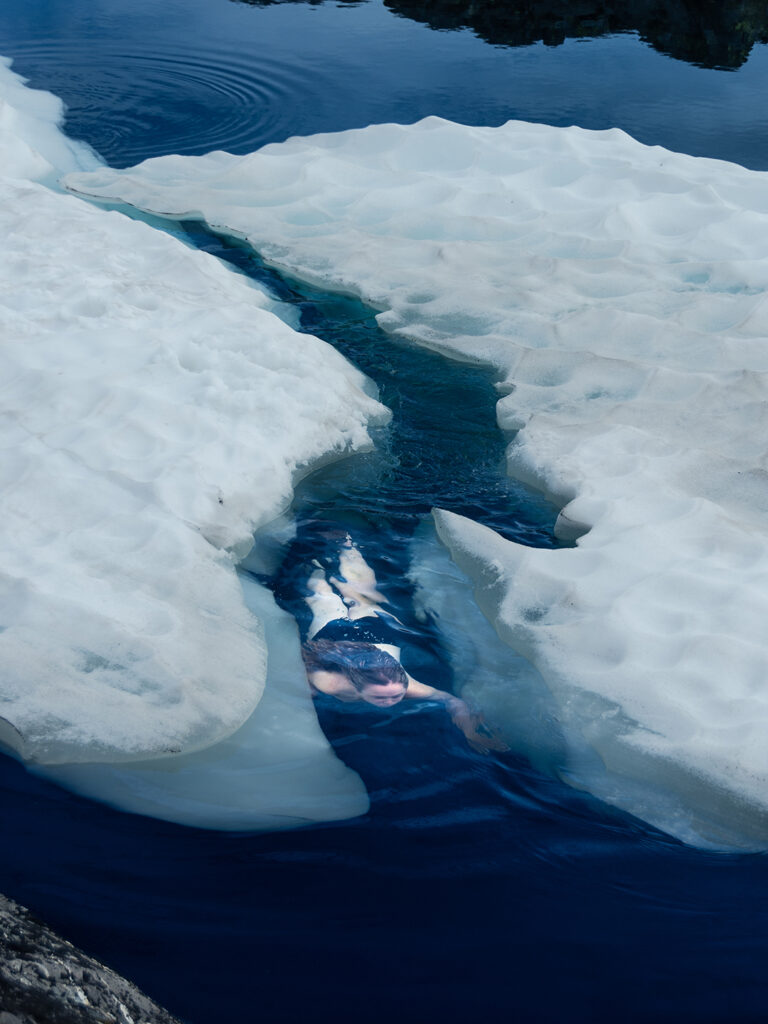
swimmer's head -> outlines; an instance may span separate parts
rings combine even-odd
[[[378,707],[392,707],[404,699],[407,689],[407,679],[404,683],[393,681],[369,684],[359,691],[363,701]]]
[[[323,671],[344,673],[364,701],[375,706],[388,707],[398,703],[404,698],[408,687],[408,677],[402,666],[393,656],[370,643],[347,641],[318,640],[307,643],[302,650],[308,672]]]
[[[388,707],[397,704],[405,697],[408,685],[408,677],[399,662],[386,652],[376,649],[381,658],[379,664],[348,668],[347,676],[364,701],[375,706]]]

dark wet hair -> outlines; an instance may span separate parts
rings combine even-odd
[[[361,693],[369,685],[385,685],[396,682],[408,688],[408,676],[400,663],[390,654],[371,643],[355,641],[318,640],[306,642],[302,649],[302,654],[308,672],[321,671],[340,672],[346,675],[356,690]]]

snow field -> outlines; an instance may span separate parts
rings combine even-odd
[[[69,170],[74,147],[59,133],[60,103],[23,87],[5,65],[1,69],[3,146],[20,157],[0,183],[1,366],[0,477],[4,522],[0,551],[0,740],[29,762],[41,764],[142,761],[210,748],[243,726],[263,695],[269,653],[260,613],[277,615],[267,594],[246,604],[234,567],[253,543],[253,532],[279,515],[290,503],[294,481],[322,461],[370,447],[368,424],[385,422],[389,414],[372,396],[372,384],[327,344],[291,329],[273,313],[278,305],[244,277],[150,226],[93,206],[22,176],[48,178],[55,157]],[[272,827],[283,802],[286,822],[357,814],[367,801],[358,778],[336,761],[316,722],[303,675],[303,699],[282,700],[286,675],[279,664],[298,665],[298,636],[279,630],[269,707],[246,740],[262,749],[238,761],[241,797],[213,824],[217,785],[222,809],[233,780],[220,772],[201,800],[200,819],[191,810],[184,820],[219,827]],[[106,767],[83,788],[110,800]],[[180,819],[170,792],[152,798],[162,816]],[[270,762],[286,784],[270,794],[265,781]],[[247,783],[248,765],[266,774],[259,785]]]
[[[704,817],[703,830],[744,833],[749,844],[768,840],[768,686],[766,682],[768,590],[766,386],[768,363],[768,176],[732,165],[643,146],[619,131],[593,132],[511,122],[499,128],[472,128],[430,118],[411,126],[388,125],[285,142],[246,156],[165,157],[119,172],[107,168],[67,176],[67,186],[76,192],[171,217],[197,213],[215,227],[247,240],[268,259],[295,275],[359,296],[378,309],[381,327],[453,356],[492,363],[501,372],[499,423],[515,434],[508,452],[509,471],[543,489],[563,507],[556,530],[572,549],[532,552],[449,516],[438,518],[440,534],[476,582],[478,599],[503,638],[536,663],[562,710],[620,779],[661,782]]]

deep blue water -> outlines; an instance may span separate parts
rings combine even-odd
[[[440,710],[427,706],[409,714],[341,709],[330,701],[319,706],[321,721],[339,754],[363,776],[372,796],[371,814],[354,822],[275,835],[226,835],[182,828],[109,810],[35,778],[11,759],[0,759],[4,840],[0,852],[0,890],[28,905],[80,944],[132,978],[191,1024],[229,1020],[373,1022],[508,1016],[521,1021],[763,1021],[768,1014],[764,969],[768,922],[766,857],[695,851],[506,755],[485,758],[470,751]],[[217,146],[242,151],[295,134],[437,114],[472,123],[498,124],[510,117],[600,127],[617,124],[647,142],[768,168],[764,106],[768,69],[760,24],[745,29],[753,6],[722,4],[716,28],[697,22],[692,38],[675,36],[647,16],[647,5],[598,5],[614,34],[590,38],[600,19],[564,25],[562,4],[541,5],[524,47],[508,24],[478,18],[486,5],[394,3],[248,4],[219,0],[159,3],[142,0],[6,0],[0,19],[0,52],[17,58],[15,68],[67,100],[69,129],[117,166],[166,152],[201,153]],[[471,515],[526,543],[551,545],[552,508],[500,476],[504,440],[494,427],[491,375],[386,340],[360,305],[275,278],[254,260],[193,227],[196,242],[234,261],[298,306],[304,327],[334,342],[376,380],[396,416],[376,455],[352,459],[302,486],[297,505],[299,519],[334,518],[359,530],[395,598],[407,601],[407,587],[398,588],[412,531],[435,503]],[[449,16],[473,28],[435,31],[423,19],[443,25]],[[730,41],[721,12],[732,10],[739,29]],[[733,69],[694,66],[669,52]],[[719,39],[711,53],[698,43]]]
[[[768,74],[768,49],[747,40],[767,33],[765,9],[755,0],[702,5],[675,0],[656,5],[646,2],[534,3],[519,5],[533,22],[530,38],[551,38],[546,21],[556,26],[564,9],[587,12],[560,46],[491,47],[470,30],[435,31],[401,13],[395,16],[378,0],[355,3],[274,3],[263,6],[228,0],[93,0],[4,0],[0,21],[0,52],[16,58],[16,69],[63,97],[69,108],[68,131],[87,138],[111,164],[121,167],[164,152],[203,153],[219,147],[242,153],[291,135],[336,130],[392,120],[410,122],[434,113],[465,123],[496,125],[512,118],[597,128],[620,126],[643,142],[736,161],[750,167],[768,168],[765,103]],[[673,53],[712,49],[715,60],[724,46],[750,57],[736,72],[697,66],[667,57],[631,32],[588,38],[596,20],[588,17],[590,8],[623,11],[611,24],[660,35],[688,17],[688,35],[664,40]],[[427,16],[443,7],[458,12],[499,11],[511,6],[489,0],[437,0],[420,4],[389,0],[395,11],[421,7]],[[648,17],[652,11],[669,13],[670,26]],[[747,27],[727,35],[730,22]]]

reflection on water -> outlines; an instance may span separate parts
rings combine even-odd
[[[723,3],[692,4],[683,0],[576,0],[507,4],[491,0],[384,0],[384,5],[395,14],[423,23],[436,30],[470,29],[489,44],[507,46],[526,46],[541,42],[549,46],[561,45],[568,39],[582,39],[636,31],[642,40],[663,54],[706,68],[736,69],[745,63],[755,43],[768,43],[768,8],[762,0],[733,0]],[[326,0],[232,0],[253,6],[264,7],[286,2],[319,5]],[[362,0],[336,0],[341,4],[355,5]]]
[[[240,3],[256,7],[267,7],[285,4],[303,4],[311,6],[322,6],[328,0],[231,0],[231,2]],[[341,7],[354,7],[369,1],[367,0],[334,0],[335,5]]]
[[[388,122],[410,123],[430,114],[469,124],[500,125],[511,118],[594,129],[620,127],[644,143],[736,162],[759,169],[768,168],[768,145],[764,114],[768,59],[765,46],[755,47],[747,65],[728,75],[662,57],[630,31],[599,37],[604,30],[636,29],[661,50],[710,66],[737,68],[755,40],[765,38],[765,18],[756,6],[664,4],[654,16],[650,5],[616,5],[617,14],[558,1],[541,14],[529,3],[521,19],[519,5],[439,0],[426,4],[402,0],[325,3],[282,2],[250,4],[218,0],[118,0],[95,6],[85,0],[47,0],[45,20],[26,0],[5,0],[0,26],[0,51],[14,58],[14,69],[65,99],[68,133],[89,143],[111,164],[121,168],[166,153],[201,154],[218,148],[241,154],[285,138]],[[487,45],[480,36],[499,42],[567,39],[562,47]],[[427,24],[474,27],[475,31],[429,31]]]
[[[768,41],[768,7],[759,0],[740,0],[718,4],[691,4],[685,0],[614,0],[579,0],[575,3],[565,0],[504,4],[486,0],[384,0],[386,6],[395,13],[427,24],[434,29],[470,28],[490,44],[510,46],[525,46],[541,41],[550,46],[560,45],[567,39],[577,39],[633,31],[661,53],[704,67],[726,69],[739,67],[746,61],[754,44]]]

